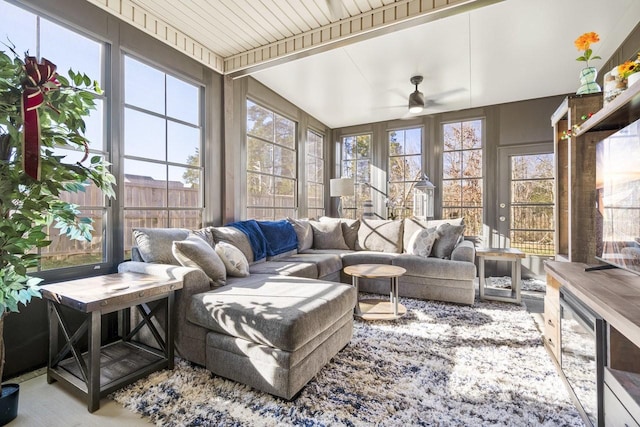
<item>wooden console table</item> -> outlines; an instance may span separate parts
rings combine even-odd
[[[558,262],[546,262],[545,267],[547,274],[547,293],[545,297],[545,343],[564,377],[562,369],[564,348],[562,334],[564,329],[560,305],[560,293],[566,289],[592,311],[604,320],[604,337],[595,345],[604,347],[605,357],[600,367],[603,371],[603,379],[598,397],[603,404],[603,413],[598,414],[599,425],[612,426],[626,425],[633,426],[640,426],[640,276],[621,269],[612,269],[597,271],[585,271],[587,265],[580,263]]]
[[[87,398],[89,411],[93,412],[100,407],[100,398],[159,369],[166,368],[172,369],[174,361],[173,318],[174,291],[182,288],[182,281],[134,273],[120,273],[62,282],[41,287],[42,293],[48,304],[49,322],[49,353],[47,375],[47,382],[59,381],[79,391]],[[102,315],[119,311],[123,339],[101,347]],[[144,326],[148,327],[161,350],[155,349],[136,342],[131,339]],[[65,317],[63,306],[87,315],[84,322],[73,331]],[[163,339],[151,320],[163,306],[166,310],[165,335]],[[132,329],[129,320],[129,309],[137,307],[143,320]],[[88,351],[83,353],[79,346],[79,340],[86,335],[88,339]],[[146,303],[166,299],[166,304],[157,304],[152,311]],[[62,332],[63,346],[59,347],[59,332]]]

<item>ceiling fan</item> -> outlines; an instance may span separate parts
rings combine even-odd
[[[417,75],[410,78],[411,84],[415,85],[415,91],[409,95],[408,107],[410,113],[420,113],[425,107],[425,99],[423,93],[418,90],[418,85],[423,81],[423,77],[421,75]]]

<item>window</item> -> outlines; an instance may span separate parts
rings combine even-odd
[[[270,110],[247,99],[247,160],[246,169],[247,191],[247,199],[246,214],[248,219],[271,220],[284,218],[288,216],[295,217],[297,211],[296,188],[297,184],[296,153],[296,123]]]
[[[103,66],[107,61],[104,44],[61,26],[37,15],[0,0],[0,16],[4,16],[2,32],[5,44],[15,44],[15,51],[19,53],[28,52],[30,56],[44,57],[56,64],[58,73],[66,77],[69,69],[86,74],[92,79],[97,81],[104,87]],[[87,183],[86,191],[78,193],[62,193],[61,198],[66,201],[77,205],[83,216],[93,219],[93,238],[91,242],[82,242],[69,239],[65,236],[60,236],[58,230],[50,227],[47,231],[52,244],[39,250],[41,257],[38,271],[97,264],[107,262],[107,232],[108,210],[104,196],[93,184]],[[85,135],[89,140],[90,156],[108,156],[104,135],[104,105],[107,97],[95,95],[96,110],[90,112],[90,117],[85,117],[86,131]],[[55,154],[64,156],[67,163],[74,163],[84,158],[84,151],[80,152],[62,149],[54,149]]]
[[[413,216],[413,199],[412,190],[414,185],[420,178],[422,170],[422,128],[402,130],[396,130],[388,132],[389,154],[388,175],[389,177],[387,207],[388,218],[403,218]]]
[[[466,225],[465,235],[481,235],[483,220],[483,175],[482,158],[483,136],[483,120],[473,120],[446,124],[443,125],[443,179],[442,202],[442,218],[454,218],[463,217]]]
[[[307,177],[306,181],[307,195],[307,216],[311,218],[319,218],[325,214],[324,203],[324,136],[312,130],[308,130],[306,140],[306,173]]]
[[[354,179],[355,193],[353,197],[344,197],[343,214],[346,218],[359,218],[363,212],[363,204],[365,200],[370,200],[371,196],[369,187],[370,181],[371,145],[371,134],[360,135],[343,137],[341,145],[341,177]]]
[[[132,229],[138,227],[179,227],[193,229],[201,227],[203,211],[201,182],[203,171],[200,159],[202,140],[202,131],[200,115],[201,101],[200,97],[201,87],[161,71],[125,54],[124,59],[125,72],[124,145],[124,228],[125,250],[130,249]]]
[[[553,153],[547,154],[521,155],[511,157],[511,210],[510,245],[529,254],[554,255],[554,172]]]

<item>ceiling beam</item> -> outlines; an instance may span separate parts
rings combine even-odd
[[[505,0],[402,0],[309,31],[225,58],[224,63],[224,73],[236,78],[283,63],[386,34],[500,2]]]
[[[168,24],[154,15],[153,11],[149,11],[130,0],[86,0],[93,4],[128,23],[133,25],[146,33],[163,42],[219,73],[224,74],[224,58],[206,47],[180,30]]]

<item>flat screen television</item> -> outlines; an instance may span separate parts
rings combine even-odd
[[[640,274],[640,119],[597,143],[596,149],[596,227],[597,233],[596,257],[605,263]]]

